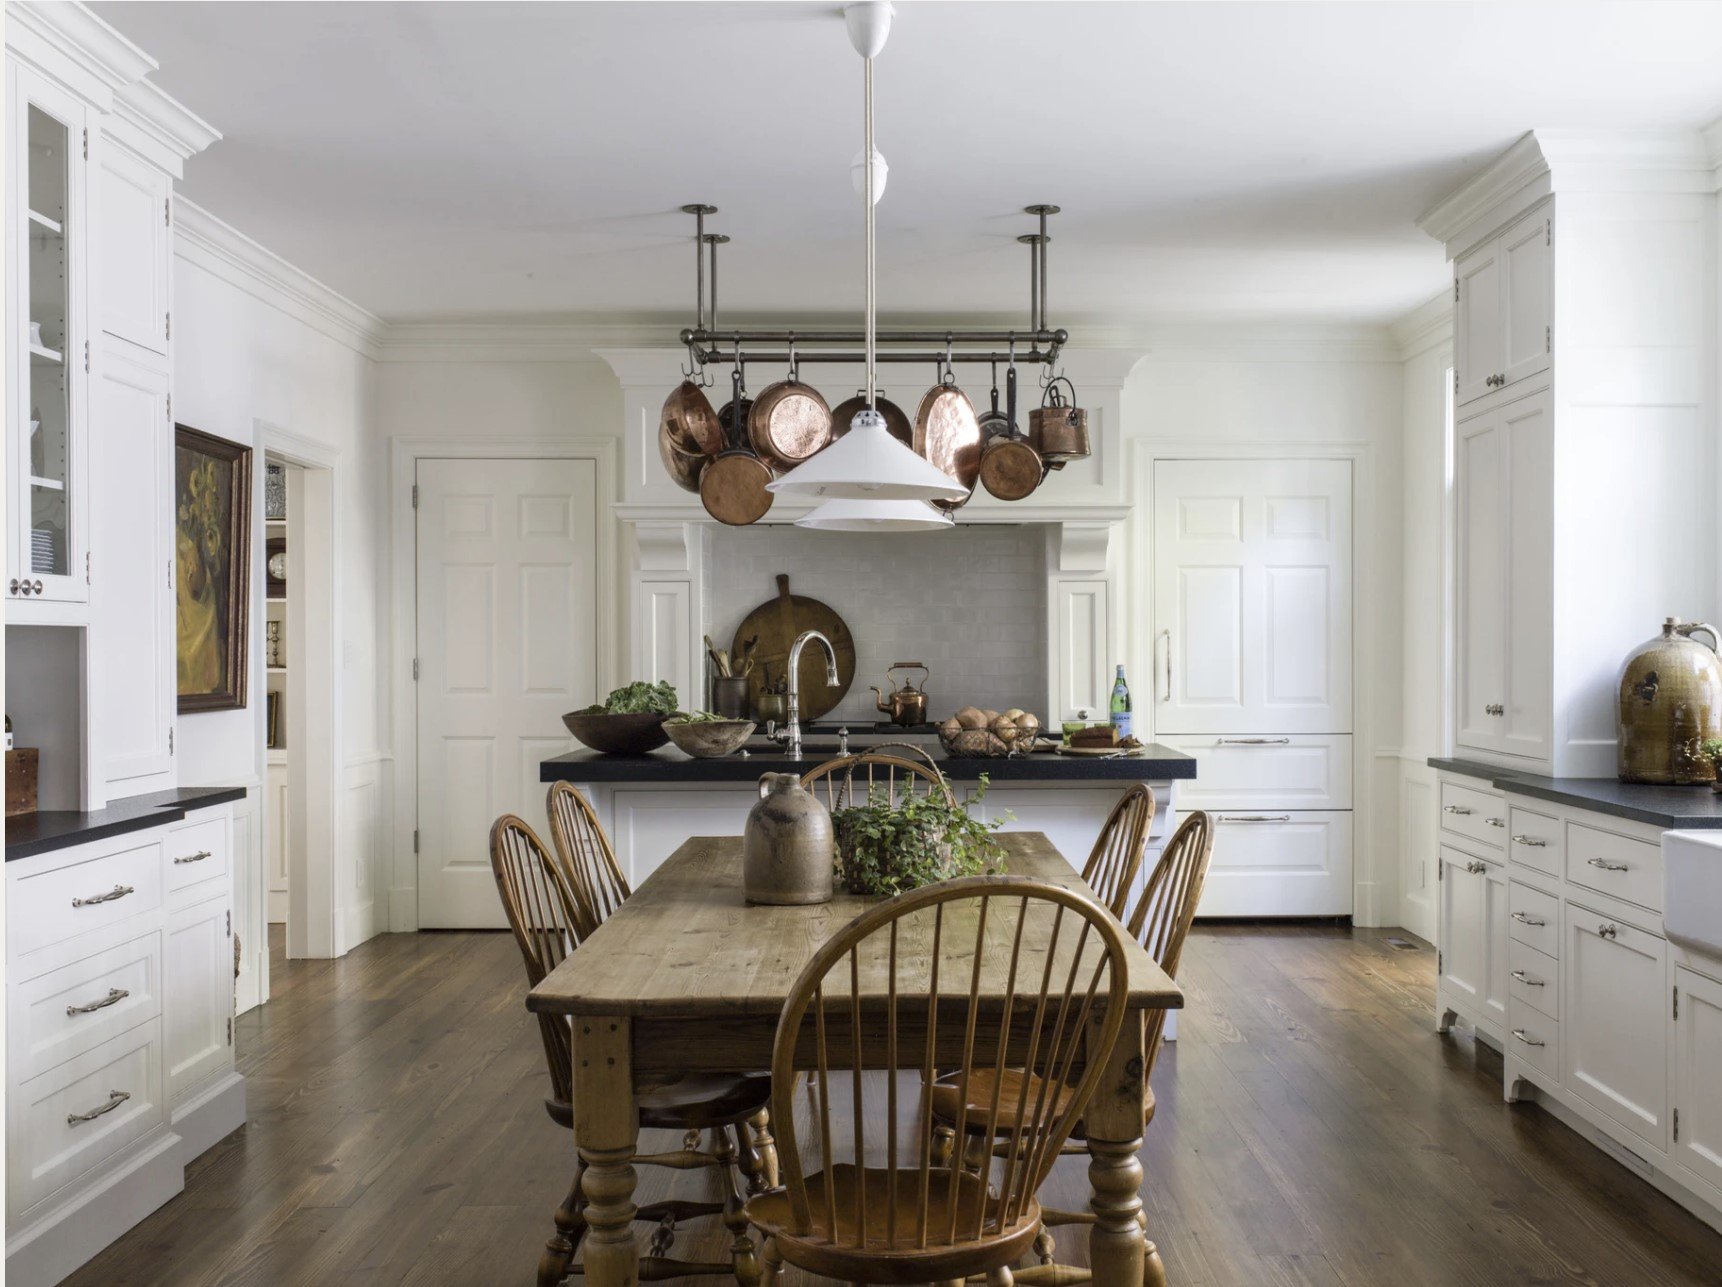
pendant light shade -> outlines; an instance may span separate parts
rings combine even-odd
[[[844,532],[920,532],[949,529],[954,526],[952,517],[920,501],[832,499],[795,521],[797,526],[809,529]]]
[[[790,498],[911,501],[962,500],[969,494],[966,488],[891,435],[886,428],[883,416],[870,407],[857,413],[848,432],[781,477],[766,485],[769,491]]]

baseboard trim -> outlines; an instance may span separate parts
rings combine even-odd
[[[172,1110],[171,1126],[183,1141],[180,1157],[181,1166],[187,1165],[227,1135],[243,1126],[246,1120],[246,1090],[244,1077],[231,1069],[218,1075]]]

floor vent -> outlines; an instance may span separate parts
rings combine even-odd
[[[1421,949],[1417,943],[1398,936],[1387,936],[1384,941],[1391,947],[1397,950],[1417,951]]]

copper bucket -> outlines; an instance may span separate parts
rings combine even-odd
[[[1074,405],[1076,392],[1068,378],[1059,375],[1047,384],[1042,406],[1030,412],[1029,442],[1049,468],[1058,469],[1070,461],[1087,458],[1091,454],[1086,411]],[[1059,388],[1061,384],[1070,390],[1070,401],[1065,403]]]

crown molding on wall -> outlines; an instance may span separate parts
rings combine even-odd
[[[174,196],[176,253],[337,341],[374,360],[378,357],[386,327],[381,319],[268,250],[186,198]]]
[[[1401,361],[1408,360],[1432,349],[1445,345],[1450,346],[1453,339],[1453,303],[1450,292],[1443,290],[1390,325],[1389,330],[1398,347]]]
[[[103,126],[105,131],[177,179],[183,178],[183,162],[203,151],[223,136],[219,131],[148,80],[142,80],[115,91],[112,118]]]
[[[5,46],[48,75],[106,110],[115,91],[138,80],[159,67],[155,60],[83,5],[66,0],[37,0],[31,3],[7,0]]]

